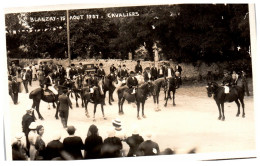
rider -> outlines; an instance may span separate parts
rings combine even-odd
[[[224,77],[222,82],[222,86],[223,85],[225,89],[225,93],[229,93],[229,88],[231,85],[232,79],[228,72],[228,71],[225,70],[224,73]]]
[[[123,68],[121,72],[121,78],[123,81],[124,84],[125,82],[125,81],[129,75],[127,69],[126,70],[126,66],[127,65],[123,64]]]
[[[136,74],[132,71],[131,70],[129,78],[127,79],[127,83],[126,83],[129,89],[128,93],[129,92],[131,94],[135,94],[136,93],[136,89],[138,85],[138,82],[136,77],[134,77],[135,75]]]
[[[94,89],[98,87],[98,81],[97,76],[96,78],[94,73],[91,73],[90,76],[89,80],[88,78],[88,82],[90,93],[90,101],[93,102],[92,97],[93,99]]]
[[[54,93],[55,95],[59,93],[58,92],[53,86],[54,85],[52,77],[52,74],[51,71],[45,79],[45,86],[44,90],[47,90],[48,89]]]
[[[103,65],[101,62],[99,65],[99,69],[97,71],[97,76],[103,80],[104,80],[105,74],[106,76],[104,69],[103,70]]]

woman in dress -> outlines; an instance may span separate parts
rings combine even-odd
[[[30,160],[35,160],[37,149],[36,151],[35,145],[37,138],[38,134],[37,133],[36,127],[37,129],[37,124],[34,122],[32,122],[29,127],[30,131],[28,135],[28,139],[30,144],[29,154],[30,156]]]
[[[45,147],[46,149],[45,143],[42,138],[42,136],[44,132],[44,127],[42,125],[38,125],[40,126],[37,126],[36,130],[38,135],[36,140],[35,147],[37,151],[36,156],[35,160],[36,159],[37,160],[43,160],[45,156]]]

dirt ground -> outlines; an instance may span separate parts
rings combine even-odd
[[[153,140],[158,143],[161,151],[167,148],[171,148],[175,150],[177,154],[182,154],[186,153],[191,149],[196,148],[196,153],[202,154],[206,153],[223,152],[249,151],[254,150],[256,146],[255,135],[255,122],[253,100],[253,96],[245,96],[245,108],[246,118],[236,117],[237,107],[234,102],[225,104],[225,113],[226,121],[218,121],[218,110],[214,100],[207,96],[205,84],[200,84],[195,85],[184,85],[177,89],[175,97],[176,106],[173,106],[170,100],[168,106],[164,108],[163,91],[160,92],[160,106],[162,110],[159,113],[154,111],[153,99],[149,97],[145,105],[145,114],[147,118],[138,120],[136,116],[137,112],[135,107],[125,101],[124,108],[125,115],[118,115],[117,94],[115,91],[113,96],[115,100],[112,106],[108,105],[108,99],[106,99],[105,113],[107,120],[103,120],[100,106],[97,107],[96,122],[92,122],[93,109],[93,105],[89,103],[89,109],[91,118],[86,118],[84,108],[76,108],[75,102],[75,98],[72,98],[73,108],[69,114],[68,125],[74,125],[77,129],[75,134],[81,137],[84,143],[88,129],[91,124],[95,124],[99,130],[99,134],[105,139],[107,136],[107,131],[112,125],[112,120],[116,118],[120,118],[122,122],[122,128],[129,137],[132,131],[132,125],[138,125],[140,134],[145,138],[145,133],[149,132],[153,132]],[[10,120],[6,119],[10,124],[10,129],[11,139],[18,132],[22,131],[21,126],[22,116],[26,113],[26,109],[32,106],[32,101],[25,92],[19,94],[19,104],[14,106],[10,98],[9,102],[10,108],[9,112]],[[61,142],[67,136],[67,132],[63,128],[60,120],[55,120],[55,109],[47,110],[47,103],[41,101],[40,110],[45,120],[37,120],[36,122],[43,125],[45,129],[43,137],[46,144],[50,141],[55,132],[61,132],[62,136]],[[38,86],[38,81],[33,83],[32,87],[29,86],[29,92]],[[124,148],[127,153],[129,148],[124,142]],[[253,94],[252,89],[252,83],[249,84],[250,93]]]

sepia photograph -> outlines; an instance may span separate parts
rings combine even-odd
[[[253,58],[256,52],[256,35],[255,12],[254,4],[242,3],[173,3],[169,4],[123,5],[94,6],[90,5],[57,5],[53,7],[41,7],[17,9],[6,8],[4,13],[5,39],[6,54],[3,54],[5,66],[4,72],[6,92],[5,96],[8,108],[4,113],[5,160],[45,161],[76,160],[89,161],[107,159],[119,160],[123,158],[139,159],[143,157],[192,157],[200,161],[235,159],[253,159],[257,157],[255,93]]]

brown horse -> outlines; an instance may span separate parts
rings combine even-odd
[[[172,78],[165,79],[167,80],[165,84],[164,90],[165,94],[165,99],[166,101],[164,106],[166,107],[167,105],[168,100],[170,97],[170,92],[172,92],[173,93],[172,98],[173,102],[173,106],[177,105],[175,103],[175,95],[176,89],[178,89],[180,85],[180,77],[170,77]]]
[[[40,103],[41,99],[42,100],[48,103],[52,103],[53,104],[53,108],[56,108],[55,103],[57,104],[58,98],[59,93],[60,95],[62,92],[62,86],[61,86],[54,88],[58,90],[58,95],[57,95],[56,95],[51,91],[48,89],[45,90],[45,92],[42,88],[38,88],[29,93],[29,98],[33,100],[32,108],[36,108],[36,110],[38,114],[39,119],[44,120],[44,119],[40,113],[39,107]],[[56,111],[55,118],[58,119],[58,109],[56,109]],[[69,94],[71,92],[68,92],[68,96]]]
[[[119,88],[117,92],[118,94],[118,98],[119,114],[124,114],[123,109],[123,105],[125,100],[129,101],[130,102],[136,102],[137,106],[137,118],[140,119],[141,119],[139,116],[140,104],[142,104],[142,117],[145,118],[147,117],[144,114],[144,105],[146,100],[149,95],[154,95],[154,84],[150,82],[148,82],[140,85],[139,86],[137,89],[135,94],[128,94],[130,93],[126,91],[129,89],[126,85]]]
[[[225,120],[224,109],[224,103],[227,102],[231,102],[235,101],[236,105],[237,103],[238,110],[236,115],[237,117],[240,115],[240,103],[241,103],[242,104],[243,112],[242,117],[244,118],[245,116],[244,107],[244,90],[242,87],[236,86],[230,87],[230,91],[229,93],[225,93],[225,91],[224,87],[220,86],[215,82],[210,82],[212,83],[208,83],[207,87],[207,91],[208,97],[211,97],[213,93],[214,96],[213,97],[216,102],[217,105],[219,110],[219,115],[218,119],[223,121]],[[240,102],[239,104],[239,100]]]
[[[113,96],[113,92],[114,92],[116,88],[115,84],[118,84],[117,75],[114,73],[111,74],[111,72],[109,75],[104,77],[104,96],[106,96],[106,92],[108,91],[109,95],[109,104],[112,105],[111,100],[112,102],[114,101]]]
[[[101,82],[103,81],[99,81],[98,86],[99,87],[94,88],[93,99],[92,97],[93,102],[90,101],[90,95],[89,88],[87,87],[83,88],[83,93],[82,98],[85,104],[85,114],[88,118],[90,117],[89,114],[88,110],[87,106],[88,108],[88,103],[90,102],[94,104],[94,108],[93,121],[95,121],[95,118],[96,108],[99,103],[101,106],[102,114],[104,119],[106,120],[106,118],[104,114],[104,107],[103,109],[105,97],[104,96],[104,92],[103,88],[104,89]]]
[[[161,87],[165,87],[166,86],[166,82],[165,78],[159,78],[153,81],[153,82],[155,86],[154,87],[154,94],[156,95],[153,95],[153,98],[155,106],[155,111],[160,111],[161,109],[159,107],[159,95]]]

